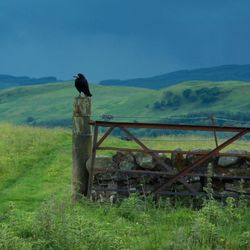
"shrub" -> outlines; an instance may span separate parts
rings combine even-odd
[[[32,244],[35,249],[122,249],[125,244],[124,239],[118,235],[114,235],[106,223],[99,223],[91,218],[84,216],[84,209],[74,205],[69,202],[58,202],[54,200],[44,203],[44,204],[36,215],[33,227],[33,240]]]
[[[185,98],[189,99],[193,92],[191,89],[185,89],[182,94]]]
[[[181,104],[182,99],[181,96],[179,96],[170,91],[164,91],[161,100],[154,103],[153,105],[153,109],[158,110],[165,110],[167,108],[176,108],[180,106]]]
[[[239,243],[240,249],[245,250],[243,249],[247,250],[250,249],[250,231],[246,231],[242,233],[239,238]]]
[[[31,243],[20,238],[15,235],[15,234],[8,225],[4,224],[0,224],[0,249],[4,250],[11,249],[23,249],[27,250],[31,249]]]
[[[213,249],[219,245],[219,235],[216,226],[203,216],[200,216],[196,218],[192,227],[191,232],[189,239],[192,243],[193,245],[200,246],[205,246],[209,247]]]
[[[123,217],[129,220],[134,221],[138,221],[140,216],[140,213],[142,213],[144,209],[144,205],[142,200],[136,194],[132,194],[129,198],[123,200],[120,205],[118,209],[118,215]]]

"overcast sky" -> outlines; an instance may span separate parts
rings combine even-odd
[[[0,74],[25,75],[34,77],[55,76],[61,79],[71,79],[75,73],[83,72],[91,82],[97,82],[104,79],[117,78],[123,79],[152,76],[176,70],[215,66],[225,64],[250,64],[250,1],[246,0],[0,0]]]

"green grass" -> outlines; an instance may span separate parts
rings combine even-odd
[[[164,89],[158,90],[153,90],[140,88],[91,85],[93,107],[92,110],[93,119],[100,119],[100,115],[109,113],[113,115],[118,116],[117,120],[127,120],[148,121],[159,121],[161,117],[184,115],[203,112],[208,113],[228,112],[232,113],[243,112],[249,113],[250,102],[248,97],[245,93],[250,91],[250,83],[232,81],[218,82],[198,81],[186,82]],[[41,125],[48,124],[62,124],[66,120],[69,125],[72,115],[72,107],[73,99],[77,94],[72,82],[64,82],[60,83],[29,86],[0,90],[0,121],[11,122],[18,124],[27,123],[27,119],[32,117],[34,123]],[[178,108],[169,107],[163,110],[152,110],[153,103],[160,101],[164,91],[168,90],[180,96],[185,89],[190,89],[195,90],[206,87],[211,88],[215,86],[222,90],[230,90],[230,93],[222,97],[217,101],[209,105],[201,105],[200,101],[194,102],[187,101],[183,97],[181,104]],[[136,117],[134,118],[118,118],[122,116]],[[139,117],[148,117],[146,119]]]
[[[215,148],[215,143],[214,139],[213,134],[207,132],[207,136],[190,136],[192,135],[184,136],[169,136],[149,137],[141,138],[141,141],[148,147],[152,149],[157,149],[161,150],[164,149],[171,150],[180,149],[184,151],[195,149],[203,149],[210,150]],[[102,146],[132,148],[141,148],[135,142],[131,141],[122,141],[118,138],[113,137],[109,137],[109,139],[105,140]],[[244,137],[240,140],[236,141],[221,151],[222,152],[233,150],[245,150],[250,152],[250,144],[249,140],[245,140]],[[220,138],[220,133],[217,133],[218,138],[218,143],[221,144],[226,140],[233,136],[231,134],[226,137],[224,133]],[[97,153],[104,155],[111,155],[114,153],[111,151],[100,151]],[[171,157],[170,155],[167,156]]]
[[[249,249],[250,243],[250,214],[248,208],[242,202],[242,206],[237,208],[232,200],[228,200],[228,206],[224,207],[212,200],[199,211],[193,210],[191,200],[189,206],[184,206],[177,200],[173,204],[168,200],[162,201],[157,205],[150,199],[140,199],[136,196],[132,196],[120,204],[106,204],[94,203],[84,200],[77,204],[71,203],[71,131],[63,129],[46,129],[0,124],[0,249],[149,249]],[[184,149],[195,148],[206,148],[213,147],[213,140],[204,141],[204,137],[161,137],[156,141],[146,141],[147,145],[154,148],[176,148],[180,146]],[[116,138],[110,138],[105,143],[106,145],[132,147],[132,142],[122,141]],[[171,140],[168,142],[162,140]],[[246,148],[250,149],[247,144]]]
[[[33,129],[26,127],[21,127],[6,125],[1,125],[0,146],[0,208],[7,207],[10,201],[16,201],[19,207],[32,209],[47,197],[62,190],[69,189],[70,181],[70,168],[71,164],[70,153],[70,132],[61,129],[53,130],[49,130],[37,128]]]
[[[51,195],[63,193],[70,190],[71,176],[71,131],[66,129],[56,129],[34,128],[26,126],[18,126],[7,124],[0,124],[0,208],[8,206],[10,201],[16,201],[20,207],[29,209],[42,201]],[[163,136],[155,138],[142,138],[142,141],[149,147],[153,149],[174,149],[181,148],[182,150],[201,149],[209,149],[214,148],[214,141],[212,137],[190,136]],[[137,144],[131,141],[123,141],[118,138],[110,137],[104,141],[103,146],[139,148]],[[242,149],[250,151],[250,143],[247,141],[240,141],[225,149]],[[112,155],[113,151],[98,151],[98,155]],[[219,143],[223,142],[222,138]]]

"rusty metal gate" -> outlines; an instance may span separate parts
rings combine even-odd
[[[239,156],[247,158],[250,158],[250,154],[221,153],[220,151],[250,132],[250,128],[240,127],[212,126],[192,125],[170,124],[146,123],[117,122],[99,121],[91,121],[90,123],[93,127],[94,134],[93,143],[93,147],[89,174],[88,195],[90,198],[93,188],[93,179],[96,172],[104,171],[109,172],[116,171],[125,172],[129,174],[146,175],[163,175],[166,179],[165,183],[163,183],[155,188],[151,193],[154,195],[197,196],[202,195],[207,195],[203,192],[198,192],[192,184],[187,181],[186,177],[193,177],[197,176],[206,178],[208,176],[191,172],[214,157],[219,155],[230,156]],[[172,153],[174,150],[156,150],[149,148],[129,130],[130,128],[157,129],[171,130],[194,131],[226,132],[232,132],[236,134],[219,145],[216,142],[216,147],[212,150],[208,152],[200,152],[196,153],[201,156],[194,162],[178,172],[171,174],[171,167],[160,158],[159,153]],[[138,170],[98,169],[94,168],[97,150],[109,150],[131,152],[143,152],[149,155],[167,170],[164,172],[160,171]],[[123,132],[140,147],[140,149],[115,147],[108,147],[102,146],[102,144],[115,128],[119,128]],[[230,176],[216,175],[211,178],[222,180],[232,179],[241,180],[239,179],[250,180],[250,176]],[[177,192],[169,191],[172,185],[173,185],[177,182],[183,184],[187,191],[183,192]],[[98,133],[101,126],[109,129],[98,139]],[[215,192],[214,196],[223,197],[223,195]],[[182,151],[182,154],[187,154],[189,151]],[[103,189],[103,191],[112,191],[111,189]],[[122,191],[126,192],[126,190],[112,190],[115,191]]]

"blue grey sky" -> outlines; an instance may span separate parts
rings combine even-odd
[[[117,78],[123,79],[152,76],[182,69],[189,69],[227,64],[250,64],[250,1],[246,0],[0,0],[0,74],[25,75],[34,77],[55,76],[61,79],[71,79],[76,72],[83,72],[91,82],[97,82],[104,79]]]

